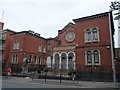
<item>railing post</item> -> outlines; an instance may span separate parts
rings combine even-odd
[[[61,82],[61,72],[60,74],[60,84]]]
[[[47,72],[45,72],[45,81],[46,83]]]

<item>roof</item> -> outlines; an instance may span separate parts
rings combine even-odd
[[[53,40],[59,42],[61,41],[55,38],[48,38],[45,40]]]
[[[16,32],[10,29],[4,29],[3,31],[7,32],[7,31],[11,32],[16,33]]]
[[[31,35],[32,36],[36,36],[34,37],[40,38],[46,40],[45,38],[41,37],[39,33],[35,33],[34,31],[29,30],[27,31],[23,31],[15,33],[16,34],[21,34],[25,33]]]
[[[77,22],[89,20],[101,17],[107,16],[109,15],[107,14],[111,12],[106,12],[102,13],[89,16],[83,17],[81,18],[73,19],[74,22]]]

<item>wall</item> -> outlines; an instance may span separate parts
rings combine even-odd
[[[0,22],[0,30],[3,30],[4,24],[3,22]]]
[[[110,72],[112,71],[111,66],[112,68],[111,63],[112,62],[111,55],[110,39],[110,34],[109,21],[109,17],[107,16],[103,16],[105,17],[101,17],[93,19],[82,21],[76,23],[76,43],[78,43],[78,47],[76,52],[77,56],[76,58],[77,62],[78,65],[85,65],[85,51],[90,50],[96,50],[94,49],[100,50],[100,57],[101,63],[100,67],[102,64],[102,67],[106,67],[107,64],[108,69],[107,67],[106,73],[107,71]],[[85,31],[87,28],[91,28],[92,27],[98,27],[99,31],[100,42],[96,43],[85,43]],[[76,68],[79,70],[80,70],[79,66]],[[84,68],[88,68],[87,66]],[[103,23],[104,21],[104,25]]]
[[[10,57],[11,53],[11,49],[13,44],[13,35],[15,32],[8,30],[6,30],[6,35],[5,42],[5,46],[4,51],[3,60],[10,62],[10,61],[11,55]]]

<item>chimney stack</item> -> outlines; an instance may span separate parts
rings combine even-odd
[[[0,30],[3,30],[4,24],[3,22],[0,22]]]

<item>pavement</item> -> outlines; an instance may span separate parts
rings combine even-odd
[[[77,86],[78,88],[78,86],[86,88],[105,88],[116,89],[120,89],[120,83],[117,83],[117,85],[112,82],[103,82],[89,81],[80,81],[66,80],[61,80],[61,82],[60,84],[60,80],[52,79],[46,79],[46,82],[45,79],[34,79],[32,80],[31,78],[27,77],[22,77],[24,78],[20,77],[11,77],[10,80],[19,80],[19,83],[21,80],[21,82],[25,81],[23,82],[35,83],[33,84],[38,83],[36,84],[41,83],[49,84],[58,85],[59,84],[64,85],[68,85]],[[2,78],[5,79],[5,77]]]

